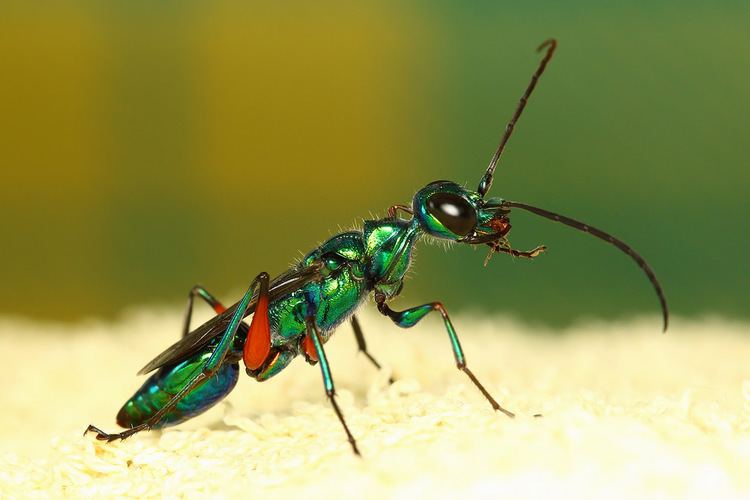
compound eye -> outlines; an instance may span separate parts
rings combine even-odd
[[[447,229],[457,235],[461,236],[465,236],[472,232],[475,228],[477,223],[477,217],[476,212],[469,202],[462,197],[458,195],[450,193],[435,193],[427,199],[426,207],[428,212],[440,222]]]

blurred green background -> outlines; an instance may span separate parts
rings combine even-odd
[[[309,2],[285,2],[283,7],[262,2],[129,2],[69,3],[4,2],[0,8],[0,246],[1,314],[60,320],[114,316],[141,304],[182,304],[189,288],[198,281],[231,303],[259,270],[277,273],[328,236],[396,203],[407,203],[419,186],[445,177],[475,187],[539,58],[533,49],[548,36],[559,38],[559,49],[537,89],[500,165],[492,193],[570,215],[612,232],[637,248],[658,272],[675,314],[692,317],[708,314],[750,318],[749,226],[750,8],[748,2],[641,2],[610,4],[583,0],[575,2]],[[531,264],[498,255],[483,269],[484,251],[423,245],[398,307],[442,299],[451,310],[505,312],[536,323],[563,325],[582,317],[620,318],[643,313],[658,315],[658,303],[645,277],[625,255],[593,238],[524,213],[514,213],[511,241],[518,249],[546,243],[551,251]]]

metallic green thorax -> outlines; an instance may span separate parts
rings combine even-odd
[[[272,334],[272,346],[277,347],[288,346],[290,341],[299,340],[305,333],[305,318],[312,307],[316,313],[316,319],[324,340],[328,339],[332,330],[354,312],[370,291],[376,290],[390,297],[397,294],[401,290],[403,277],[409,267],[412,247],[419,233],[417,223],[391,219],[379,221],[365,221],[363,231],[352,231],[336,235],[308,254],[301,261],[300,266],[308,266],[317,261],[324,263],[324,278],[272,303],[269,310]]]

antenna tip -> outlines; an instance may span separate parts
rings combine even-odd
[[[541,52],[544,48],[550,47],[552,52],[556,49],[557,45],[557,40],[554,38],[550,38],[546,40],[537,48],[537,52]]]

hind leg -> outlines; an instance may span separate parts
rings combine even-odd
[[[216,298],[201,285],[197,284],[189,291],[188,300],[184,316],[182,337],[184,337],[190,332],[190,325],[194,304],[194,300],[197,295],[212,307],[217,314],[223,313],[226,309]]]
[[[230,350],[242,319],[250,305],[253,294],[258,287],[268,290],[269,275],[265,272],[259,274],[253,281],[238,305],[225,331],[209,356],[207,360],[201,363],[199,368],[187,376],[187,380],[181,381],[179,390],[162,406],[151,416],[141,423],[129,429],[119,433],[107,433],[90,424],[84,433],[95,432],[97,440],[112,441],[118,439],[124,439],[138,432],[151,429],[158,425],[182,400],[200,389],[201,385],[216,375],[225,364],[226,357]]]

